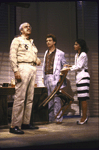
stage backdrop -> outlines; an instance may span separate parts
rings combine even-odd
[[[98,116],[98,33],[97,35],[98,27],[98,20],[97,11],[98,7],[96,2],[87,2],[85,1],[71,2],[67,1],[69,2],[29,2],[30,6],[29,8],[17,7],[14,6],[1,3],[0,8],[0,64],[0,83],[2,86],[2,83],[6,82],[10,83],[12,78],[14,78],[14,76],[10,66],[9,59],[9,50],[10,44],[15,35],[19,34],[19,30],[18,29],[20,24],[24,22],[28,22],[31,24],[32,28],[32,32],[31,36],[34,40],[34,42],[38,49],[38,57],[40,57],[43,64],[43,58],[45,50],[47,49],[45,40],[48,33],[52,33],[56,35],[57,39],[57,47],[65,52],[66,59],[69,64],[73,64],[74,62],[75,50],[74,52],[73,46],[76,38],[84,38],[86,41],[89,48],[89,54],[88,52],[89,62],[89,72],[91,76],[90,95],[90,101],[88,101],[89,105],[88,112],[90,116]],[[66,116],[71,115],[79,115],[79,106],[77,98],[75,79],[75,72],[69,72],[67,76],[67,85],[66,90],[69,94],[73,96],[75,100],[74,101],[69,110],[65,114]],[[37,67],[37,75],[36,80],[37,86],[44,86],[42,83],[42,63],[41,66]]]

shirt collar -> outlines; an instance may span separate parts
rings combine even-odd
[[[51,54],[55,52],[56,52],[56,47],[55,49]],[[49,49],[48,52],[49,54]]]

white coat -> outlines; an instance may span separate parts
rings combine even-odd
[[[88,72],[85,72],[85,70],[88,70],[88,58],[86,53],[85,52],[81,52],[80,56],[78,56],[78,53],[76,53],[75,58],[75,62],[73,66],[71,67],[70,68],[71,71],[76,71],[76,84],[79,83],[80,80],[85,77],[89,77],[90,79],[90,76]]]

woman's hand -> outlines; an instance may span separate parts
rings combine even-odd
[[[69,68],[62,68],[61,73],[62,74],[69,73],[67,72],[71,69]]]
[[[72,66],[68,64],[64,64],[63,67],[72,67]]]

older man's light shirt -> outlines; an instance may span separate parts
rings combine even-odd
[[[37,49],[33,43],[33,40],[31,39],[27,40],[26,38],[21,37],[17,37],[15,38],[14,38],[11,44],[10,49],[10,58],[11,66],[14,72],[18,71],[18,63],[23,62],[31,63],[33,62],[35,63],[37,59],[37,54],[38,50]]]

